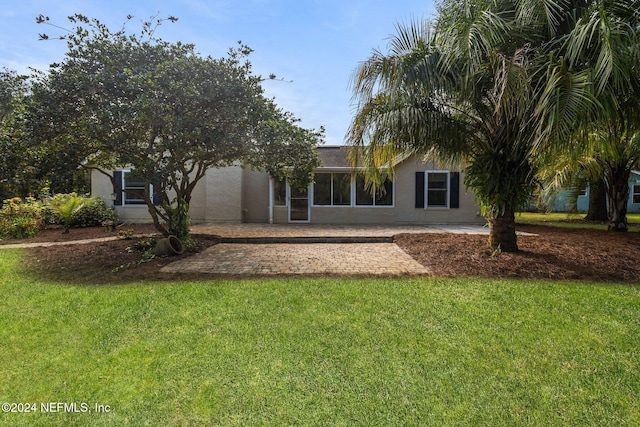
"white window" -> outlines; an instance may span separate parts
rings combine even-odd
[[[382,193],[376,192],[374,196],[365,186],[365,178],[361,175],[357,175],[355,181],[355,198],[356,206],[393,206],[393,182],[387,178],[383,184],[384,190]]]
[[[317,206],[351,206],[351,173],[318,173],[314,175],[313,198],[313,204]]]
[[[126,170],[122,170],[122,183],[123,195],[122,197],[123,205],[145,205],[144,197],[144,193],[146,182],[144,178],[134,172],[136,171]],[[153,194],[153,189],[150,185],[150,194]]]
[[[372,195],[370,191],[365,189],[365,181],[362,175],[353,176],[353,173],[335,172],[331,173],[327,172],[321,172],[314,175],[313,194],[313,206],[319,206],[368,207],[393,207],[394,199],[394,183],[388,178],[383,184],[385,190]]]
[[[425,171],[426,186],[425,184],[426,192],[425,208],[449,208],[449,171]]]

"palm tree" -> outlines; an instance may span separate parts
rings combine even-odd
[[[580,134],[602,134],[603,129],[614,131],[623,147],[632,137],[638,110],[639,79],[638,16],[640,0],[476,0],[444,0],[435,25],[417,22],[397,28],[398,34],[391,39],[388,54],[377,51],[355,71],[353,85],[357,108],[348,136],[353,146],[353,161],[362,157],[368,180],[376,185],[383,175],[381,168],[392,174],[393,159],[400,154],[423,154],[458,163],[465,167],[465,184],[474,191],[486,215],[490,228],[489,247],[506,251],[518,251],[513,212],[527,203],[535,187],[537,163],[546,153],[575,144],[587,146],[575,137]],[[618,176],[629,168],[612,163],[609,187],[623,181]],[[611,228],[621,229],[619,216],[613,216]],[[623,192],[614,190],[610,197],[622,198]]]
[[[74,215],[85,206],[84,198],[74,193],[66,195],[59,195],[52,199],[49,204],[55,214],[62,220],[64,228],[63,234],[68,234],[71,224]]]
[[[638,140],[640,122],[640,0],[583,0],[570,2],[566,21],[569,25],[558,26],[559,30],[536,58],[534,78],[539,95],[535,118],[538,124],[537,152],[562,158],[563,154],[570,153],[569,157],[590,158],[598,167],[605,179],[609,204],[609,230],[627,231],[626,209],[629,192],[628,181],[631,170],[640,165],[640,149]],[[537,0],[522,0],[524,4]]]
[[[527,203],[534,189],[535,170],[531,154],[534,138],[531,116],[534,112],[533,92],[528,73],[529,57],[533,51],[523,38],[524,33],[517,28],[515,10],[509,2],[487,2],[484,6],[478,2],[446,2],[435,25],[417,22],[396,28],[399,34],[391,39],[389,54],[376,52],[356,70],[353,83],[358,109],[349,132],[354,162],[359,157],[363,157],[368,180],[376,183],[382,176],[381,167],[393,168],[391,159],[400,154],[425,154],[441,160],[458,163],[465,167],[465,184],[473,190],[486,215],[490,228],[489,248],[512,252],[518,250],[514,216],[517,209]]]

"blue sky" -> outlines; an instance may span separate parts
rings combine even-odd
[[[38,34],[61,35],[61,31],[49,26],[36,24],[35,17],[39,14],[49,16],[52,22],[69,28],[67,16],[78,13],[97,18],[113,29],[120,28],[129,13],[134,17],[128,28],[139,31],[139,22],[159,13],[159,17],[174,16],[180,18],[176,24],[164,23],[156,34],[165,40],[194,43],[200,54],[221,57],[240,40],[255,50],[250,58],[255,73],[266,77],[272,73],[292,83],[267,80],[263,85],[268,96],[276,98],[276,103],[302,120],[301,125],[308,128],[326,127],[326,144],[339,145],[343,143],[353,112],[349,83],[352,74],[359,63],[367,59],[374,48],[385,50],[389,36],[395,33],[395,24],[419,18],[432,18],[435,13],[434,0],[251,0],[237,1],[212,0],[137,1],[105,0],[27,0],[6,3],[0,10],[0,66],[26,73],[28,67],[46,70],[49,64],[63,59],[67,47],[61,40],[38,41]]]

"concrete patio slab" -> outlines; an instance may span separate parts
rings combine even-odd
[[[200,224],[192,226],[192,233],[212,234],[227,238],[289,237],[392,237],[397,234],[412,233],[435,233],[450,232],[472,234],[488,234],[488,228],[481,225],[472,224],[452,225],[345,225],[319,224],[267,224],[245,223],[218,223],[214,224]]]

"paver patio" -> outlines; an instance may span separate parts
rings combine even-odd
[[[429,271],[393,243],[367,243],[345,244],[321,243],[323,244],[221,244],[213,246],[198,254],[172,263],[162,268],[161,272],[174,273],[201,273],[226,275],[310,275],[390,276],[407,275],[428,275]]]
[[[197,273],[227,275],[330,275],[371,276],[429,275],[429,270],[417,262],[393,243],[366,243],[366,238],[387,238],[391,241],[394,235],[405,233],[449,232],[486,233],[487,229],[477,225],[445,226],[404,225],[400,226],[374,225],[330,225],[302,224],[298,225],[238,224],[209,224],[192,226],[192,233],[215,234],[225,239],[250,239],[267,242],[274,239],[327,238],[329,243],[304,243],[220,244],[209,248],[201,253],[167,265],[160,271],[170,273]],[[331,243],[331,238],[352,239],[361,243]]]

